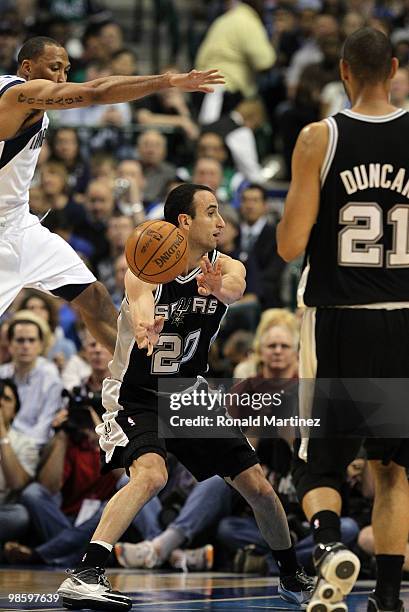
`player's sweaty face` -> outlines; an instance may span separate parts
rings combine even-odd
[[[204,249],[204,252],[216,248],[218,240],[225,224],[219,212],[217,200],[213,193],[206,191],[198,191],[194,197],[195,209],[196,213],[192,223],[189,235],[189,242],[193,244],[198,245]]]
[[[29,76],[29,80],[39,78],[49,80],[58,83],[62,83],[67,81],[68,73],[70,69],[70,64],[67,52],[64,48],[51,45],[46,45],[41,55],[31,61],[31,71]]]

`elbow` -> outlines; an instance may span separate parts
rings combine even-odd
[[[295,259],[300,255],[302,251],[295,250],[291,245],[287,245],[281,244],[279,241],[277,250],[278,254],[286,263],[290,262]]]

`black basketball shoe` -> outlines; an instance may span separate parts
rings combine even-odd
[[[402,600],[398,600],[397,604],[394,606],[385,605],[385,603],[381,602],[377,595],[373,591],[368,598],[367,612],[403,612],[404,608]]]

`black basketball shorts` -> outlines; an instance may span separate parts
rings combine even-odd
[[[178,438],[164,439],[158,437],[158,415],[155,407],[150,408],[144,404],[124,402],[123,408],[114,419],[128,440],[125,446],[119,445],[115,447],[111,460],[107,462],[106,454],[102,452],[102,472],[122,467],[128,471],[130,466],[135,459],[147,453],[157,453],[166,460],[167,452],[172,453],[192,474],[197,480],[201,481],[216,475],[233,479],[242,472],[258,463],[257,455],[245,436],[239,430],[236,437],[226,438]]]
[[[307,310],[301,335],[301,378],[317,378],[317,389],[320,379],[352,379],[409,378],[409,309],[388,310],[384,309],[319,308]],[[381,460],[385,465],[390,461],[409,468],[409,438],[360,437],[352,434],[353,425],[364,430],[357,406],[339,398],[318,397],[317,390],[310,408],[312,417],[325,418],[328,435],[324,438],[318,434],[309,438],[308,443],[300,453],[303,458],[294,457],[293,475],[300,500],[308,490],[323,486],[328,486],[339,490],[348,464],[355,458],[363,443],[369,460]],[[304,399],[300,397],[300,408]],[[305,411],[306,405],[301,408]]]

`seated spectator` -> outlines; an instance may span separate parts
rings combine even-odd
[[[236,171],[232,165],[228,150],[221,135],[215,132],[205,130],[200,136],[197,143],[197,147],[196,151],[198,159],[203,157],[217,160],[223,166],[223,179],[220,191],[224,190],[222,201],[230,201],[242,178],[237,176]]]
[[[118,164],[116,158],[110,153],[105,151],[101,151],[93,154],[90,159],[91,179],[104,179],[113,182],[115,178]]]
[[[199,158],[196,162],[193,168],[192,179],[193,183],[204,185],[209,187],[213,190],[220,201],[226,201],[227,194],[222,187],[223,173],[222,165],[216,159],[208,158]]]
[[[10,20],[6,20],[2,14],[0,22],[0,74],[15,74],[17,70],[17,63],[16,58],[18,50],[22,42],[22,37],[17,24]]]
[[[262,308],[276,307],[281,305],[280,287],[281,279],[285,264],[277,253],[275,225],[269,221],[266,194],[263,188],[256,184],[250,184],[241,192],[240,213],[241,217],[240,234],[238,241],[240,252],[239,258],[245,265],[247,272],[247,284],[246,293],[255,294]]]
[[[32,186],[29,190],[30,213],[35,214],[40,220],[47,214],[50,209],[45,192],[44,191],[41,186]]]
[[[20,408],[20,404],[16,385],[11,379],[3,378],[0,382],[0,545],[11,538],[19,538],[24,536],[28,528],[30,519],[26,508],[21,504],[17,503],[19,493],[30,481],[34,476],[39,458],[38,445],[30,436],[17,430],[13,425],[16,416]]]
[[[40,171],[40,185],[44,194],[48,208],[52,210],[64,210],[68,219],[74,227],[82,223],[85,218],[85,212],[83,206],[71,197],[68,187],[68,172],[63,162],[49,160],[42,165]]]
[[[229,376],[233,376],[233,371],[242,363],[247,362],[252,352],[253,336],[251,332],[243,330],[237,330],[229,336],[223,346],[223,355],[229,362],[231,369]]]
[[[298,355],[299,329],[299,321],[295,315],[289,311],[284,309],[271,308],[263,312],[255,334],[252,346],[253,351],[246,361],[242,361],[236,368],[234,372],[234,378],[247,378],[245,385],[247,392],[250,388],[256,388],[259,383],[266,379],[289,379],[296,378],[298,374]]]
[[[134,224],[131,217],[119,213],[115,213],[108,219],[106,232],[106,236],[109,246],[109,251],[106,258],[102,259],[97,266],[97,274],[98,278],[106,287],[112,296],[116,289],[115,274],[115,261],[117,257],[123,255],[126,242],[127,239],[134,229]]]
[[[206,126],[205,130],[215,132],[221,135],[228,149],[236,169],[246,180],[263,184],[266,182],[267,178],[260,163],[255,135],[255,130],[259,128],[264,124],[266,119],[263,105],[259,99],[242,100],[229,114],[222,115],[219,120]]]
[[[95,426],[101,422],[100,416],[103,411],[101,400],[102,382],[109,373],[108,364],[111,357],[108,351],[93,338],[87,330],[85,341],[85,352],[91,367],[91,375],[81,386],[73,389],[69,397],[68,407],[63,409],[56,415],[53,424],[57,431],[45,451],[37,481],[28,486],[22,494],[22,501],[28,510],[37,536],[41,544],[32,550],[15,542],[9,542],[5,548],[6,557],[12,562],[41,562],[53,565],[66,564],[63,555],[69,555],[67,562],[75,557],[74,563],[78,561],[89,536],[84,531],[95,513],[100,511],[101,503],[111,497],[114,492],[119,472],[100,475],[99,446]],[[79,529],[73,530],[76,525]]]
[[[50,435],[51,423],[55,414],[61,405],[62,384],[56,365],[41,356],[45,342],[50,333],[47,323],[32,312],[26,310],[18,312],[10,322],[8,329],[9,350],[12,358],[11,362],[0,366],[0,378],[12,378],[17,386],[21,407],[13,425],[17,430],[28,435],[34,439],[39,446],[47,442]]]
[[[136,55],[132,49],[126,47],[122,47],[113,53],[110,60],[110,66],[112,75],[133,76],[137,74],[137,59]]]
[[[29,310],[45,320],[49,327],[51,332],[51,337],[46,355],[48,359],[55,362],[60,372],[61,372],[66,361],[77,352],[76,347],[72,340],[65,338],[63,330],[58,321],[58,306],[56,302],[56,298],[51,298],[45,293],[34,290],[30,290],[20,303],[19,310]]]
[[[133,159],[123,159],[116,167],[116,178],[114,183],[116,206],[123,214],[132,218],[134,226],[138,225],[144,221],[144,205],[143,207],[144,191],[146,182],[140,162]]]
[[[101,42],[103,47],[107,52],[110,58],[116,53],[124,47],[124,34],[121,26],[113,21],[109,21],[101,26],[99,30],[99,38]]]
[[[85,203],[86,217],[83,223],[76,226],[76,234],[90,242],[95,249],[92,261],[93,265],[96,265],[109,254],[109,243],[105,235],[109,220],[114,210],[114,198],[111,184],[107,179],[93,179],[88,185],[85,195]]]
[[[71,193],[84,193],[88,182],[90,178],[90,170],[89,165],[82,156],[80,149],[80,142],[77,131],[72,128],[60,127],[54,134],[51,143],[51,152],[52,158],[63,163],[68,171],[68,186]]]
[[[135,111],[134,115],[138,124],[142,126],[152,127],[159,126],[172,128],[172,132],[167,137],[168,145],[168,149],[172,151],[172,159],[177,165],[181,165],[191,158],[193,151],[193,143],[196,142],[199,135],[199,128],[192,116],[191,110],[187,101],[186,96],[183,92],[175,88],[170,88],[138,101],[133,104]],[[173,66],[167,71],[174,71]]]
[[[140,135],[137,142],[137,150],[138,158],[141,164],[146,181],[144,193],[144,203],[148,205],[164,198],[166,186],[169,180],[174,179],[176,172],[175,167],[166,161],[167,149],[166,138],[159,132],[155,130],[147,130]]]

